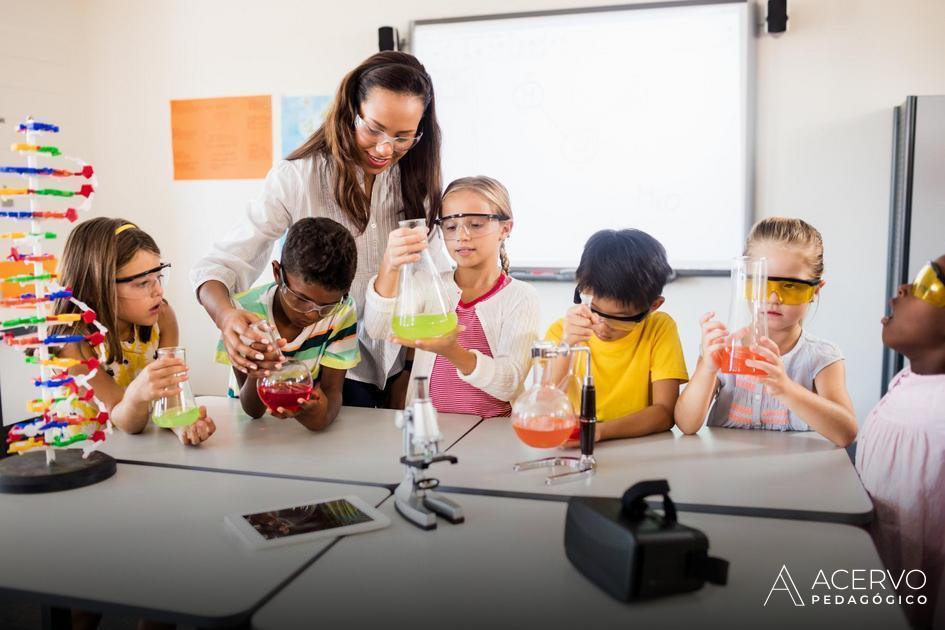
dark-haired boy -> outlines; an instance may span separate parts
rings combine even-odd
[[[585,344],[591,349],[591,368],[597,391],[597,413],[596,440],[641,436],[671,429],[674,423],[673,413],[680,385],[689,379],[675,322],[668,314],[657,312],[664,301],[662,290],[671,271],[663,246],[651,236],[639,230],[600,230],[587,241],[576,275],[575,305],[568,310],[564,319],[556,321],[547,331],[546,338],[556,343]],[[570,392],[574,405],[578,408],[578,392]],[[584,365],[577,367],[583,373]]]
[[[356,272],[357,252],[354,239],[347,229],[329,218],[302,218],[292,225],[287,234],[280,262],[272,260],[272,269],[275,282],[253,288],[233,297],[239,306],[269,323],[278,333],[282,353],[288,358],[304,363],[309,369],[316,384],[310,398],[302,401],[297,409],[267,409],[257,393],[257,375],[244,373],[234,368],[229,394],[239,397],[244,411],[255,419],[267,412],[280,418],[293,417],[309,430],[321,430],[332,422],[340,410],[342,389],[346,371],[360,361],[357,337],[357,313],[354,301],[348,293]],[[216,359],[220,363],[231,364],[222,340],[218,344]]]

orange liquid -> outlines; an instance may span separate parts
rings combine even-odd
[[[713,356],[723,373],[747,375],[752,375],[765,376],[766,372],[745,365],[746,360],[764,360],[762,356],[757,353],[751,352],[748,348],[742,347],[736,347],[733,352],[728,348],[715,352]]]
[[[577,420],[573,418],[565,418],[549,416],[524,419],[513,417],[512,426],[521,441],[530,446],[538,448],[552,448],[562,445],[569,437],[577,424]]]

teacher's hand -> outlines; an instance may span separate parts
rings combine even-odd
[[[223,342],[231,362],[237,369],[249,375],[258,377],[266,374],[268,370],[275,369],[280,362],[281,357],[264,333],[252,327],[254,323],[261,320],[260,316],[241,309],[232,308],[221,319],[220,329],[223,335]],[[252,341],[248,346],[242,339],[247,338]]]

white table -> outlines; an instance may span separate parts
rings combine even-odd
[[[381,488],[127,465],[120,465],[115,476],[99,484],[65,492],[34,495],[0,495],[0,530],[3,542],[4,571],[0,571],[0,594],[14,598],[38,600],[43,604],[130,615],[201,626],[239,623],[262,600],[314,560],[334,539],[253,551],[236,538],[224,524],[225,514],[307,503],[318,499],[353,494],[376,506],[390,493]],[[364,534],[364,541],[378,532]]]
[[[544,485],[548,470],[513,472],[513,463],[559,454],[578,455],[577,450],[535,449],[520,443],[507,419],[486,419],[450,451],[459,458],[459,465],[435,470],[443,486],[525,498],[565,498],[572,495],[621,496],[625,489],[640,480],[667,478],[673,499],[684,508],[697,511],[865,524],[871,519],[872,505],[845,450],[836,447],[816,433],[704,428],[697,435],[685,436],[676,430],[642,438],[598,442],[594,449],[599,468],[591,479],[551,486]]]
[[[267,415],[254,421],[241,411],[238,400],[221,397],[200,397],[198,403],[206,406],[217,427],[216,433],[198,447],[184,447],[172,432],[150,425],[143,434],[129,435],[116,430],[101,449],[120,461],[132,463],[147,463],[203,469],[333,481],[390,485],[399,483],[403,476],[403,467],[398,460],[403,454],[402,431],[394,426],[394,410],[343,407],[337,419],[324,431],[313,433],[292,419],[278,419]],[[480,421],[479,417],[454,414],[439,414],[440,427],[444,437],[440,448],[445,450]]]
[[[896,606],[795,606],[783,592],[776,592],[765,607],[764,600],[784,564],[806,598],[818,570],[882,568],[870,537],[862,530],[848,525],[704,514],[680,513],[682,523],[704,530],[710,541],[710,553],[731,561],[727,586],[707,585],[699,591],[635,604],[625,604],[611,598],[581,575],[565,557],[563,541],[566,503],[470,495],[450,495],[466,509],[466,522],[457,526],[441,523],[436,531],[424,532],[397,516],[390,498],[380,508],[392,518],[392,526],[371,537],[345,537],[258,611],[252,618],[253,627],[265,630],[323,627],[381,628],[438,627],[455,629],[512,628],[750,628],[907,628],[904,617]]]

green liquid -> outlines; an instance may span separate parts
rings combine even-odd
[[[405,339],[411,340],[424,339],[442,336],[455,329],[457,325],[457,315],[453,312],[443,314],[426,314],[404,317],[393,317],[392,328],[396,336]]]
[[[199,416],[199,408],[195,407],[187,409],[174,408],[159,416],[153,416],[152,419],[155,425],[164,428],[170,428],[188,426],[196,422]]]

